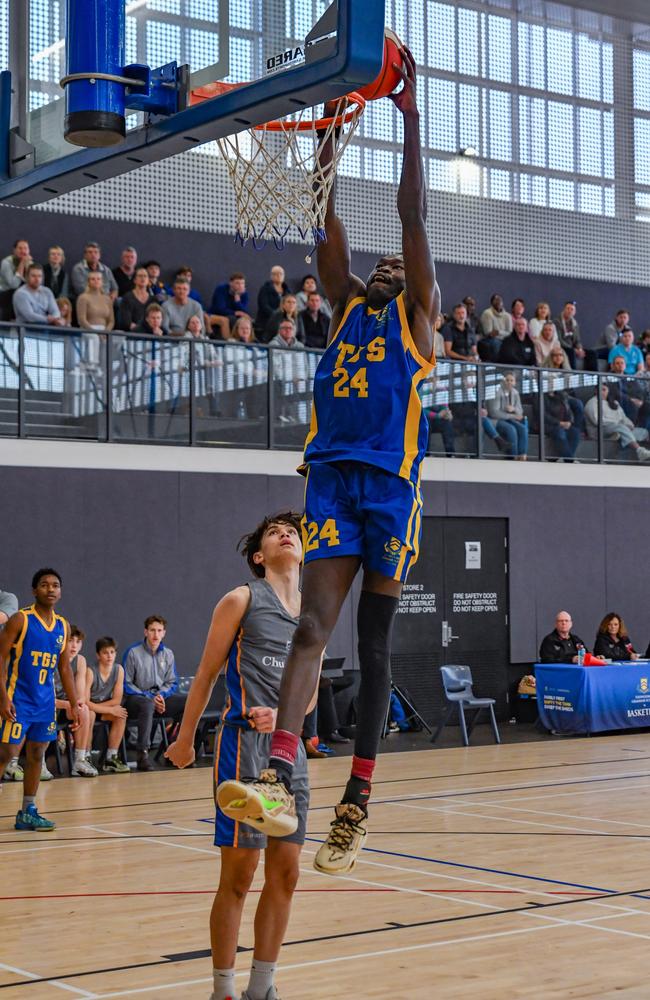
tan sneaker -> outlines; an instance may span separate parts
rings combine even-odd
[[[358,855],[367,837],[367,813],[359,806],[353,803],[340,803],[335,807],[336,817],[332,823],[328,837],[315,856],[313,864],[316,870],[325,874],[333,875],[346,874],[354,868]]]
[[[217,805],[225,815],[236,821],[244,823],[269,836],[282,837],[293,834],[298,826],[294,797],[277,777],[275,769],[262,770],[259,777],[252,781],[244,781],[230,780],[222,782],[217,789]]]

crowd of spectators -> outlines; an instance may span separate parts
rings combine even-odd
[[[111,269],[102,259],[101,246],[95,241],[86,242],[81,260],[69,267],[62,246],[50,246],[45,264],[33,260],[28,240],[18,239],[0,264],[0,321],[16,320],[24,324],[64,326],[94,332],[119,331],[180,338],[196,337],[222,341],[254,342],[287,348],[325,349],[332,307],[320,293],[315,275],[306,274],[294,291],[289,288],[282,266],[274,265],[259,291],[255,309],[243,272],[233,272],[227,280],[217,284],[207,306],[198,290],[192,286],[193,269],[185,263],[178,266],[169,285],[163,281],[161,263],[154,260],[139,263],[137,249],[129,245],[121,252],[119,264]]]
[[[191,335],[187,326],[195,315],[200,321],[201,336],[217,340],[234,340],[238,320],[249,319],[253,329],[252,340],[268,344],[277,337],[282,321],[291,321],[294,336],[282,338],[282,345],[322,349],[326,345],[331,309],[313,274],[305,275],[294,289],[290,288],[282,265],[273,264],[253,303],[244,273],[234,271],[227,280],[218,282],[207,305],[192,283],[193,269],[187,264],[178,265],[169,284],[163,280],[160,261],[140,262],[134,246],[125,246],[115,268],[103,262],[101,247],[95,240],[86,242],[81,260],[69,266],[62,246],[49,247],[44,264],[33,260],[28,240],[18,239],[0,264],[0,319],[36,324],[67,325],[93,331],[106,330],[151,333],[146,312],[153,303],[162,307],[161,335],[180,337]],[[594,370],[610,365],[616,356],[624,357],[626,375],[646,373],[649,369],[650,329],[635,338],[627,308],[619,308],[603,329],[592,349],[585,346],[574,300],[565,302],[554,317],[548,302],[539,302],[530,308],[522,298],[515,298],[507,310],[502,294],[494,293],[485,309],[477,311],[476,300],[469,294],[436,322],[436,354],[440,358],[525,366]]]

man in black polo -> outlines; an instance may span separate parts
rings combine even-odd
[[[310,292],[307,298],[307,308],[299,313],[297,325],[297,338],[308,348],[325,349],[327,343],[330,319],[322,309],[322,300],[319,292]]]
[[[501,342],[498,358],[498,363],[531,367],[537,364],[534,344],[527,330],[527,323],[524,317],[514,320],[513,332]]]
[[[463,302],[454,306],[451,319],[441,330],[445,343],[445,356],[452,360],[463,360],[474,361],[478,360],[476,335],[472,330],[467,318],[467,310]]]
[[[557,613],[555,624],[555,629],[542,640],[539,657],[540,663],[578,663],[578,651],[582,646],[586,651],[586,646],[579,636],[571,632],[573,623],[570,614],[564,610]]]

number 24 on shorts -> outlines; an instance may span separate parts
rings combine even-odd
[[[304,523],[304,548],[306,553],[314,550],[320,548],[321,543],[326,543],[329,548],[340,544],[340,538],[334,518],[330,518],[325,521],[320,529],[318,523],[314,521]]]

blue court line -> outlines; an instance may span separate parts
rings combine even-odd
[[[484,873],[495,874],[575,888],[579,888],[601,893],[615,893],[619,890],[611,889],[547,878],[503,870],[488,868],[440,859],[373,848],[364,847],[363,852],[379,854],[399,858],[470,870]],[[305,839],[318,843],[324,842],[316,838],[309,837]]]

